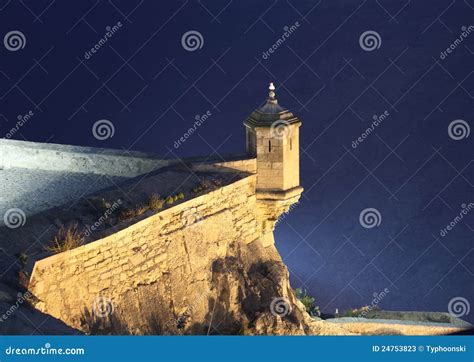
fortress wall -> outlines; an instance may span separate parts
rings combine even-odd
[[[222,290],[213,290],[213,272],[216,261],[225,260],[232,254],[237,261],[241,253],[251,247],[277,255],[276,250],[265,249],[256,241],[260,236],[260,227],[256,219],[255,174],[236,182],[153,215],[109,236],[72,250],[37,261],[34,267],[28,289],[39,299],[36,308],[62,320],[71,326],[87,331],[97,318],[93,311],[100,297],[109,302],[108,306],[114,311],[113,316],[121,321],[117,324],[125,324],[129,333],[145,333],[150,326],[150,318],[170,321],[168,325],[160,325],[160,333],[172,332],[179,315],[191,315],[203,321],[209,311],[211,298],[218,298]],[[254,250],[247,259],[257,257],[258,253]]]
[[[174,160],[166,160],[157,158],[143,153],[74,146],[28,142],[2,139],[0,141],[0,169],[5,168],[21,168],[46,171],[65,171],[70,172],[100,174],[114,176],[133,177],[177,162]]]

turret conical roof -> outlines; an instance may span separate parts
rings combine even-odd
[[[289,124],[301,122],[298,118],[294,116],[292,112],[278,104],[278,102],[275,96],[274,87],[273,83],[270,83],[269,88],[269,97],[266,102],[263,106],[255,110],[243,123],[248,126],[259,127],[270,127],[276,122],[283,122]]]

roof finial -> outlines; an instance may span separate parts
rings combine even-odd
[[[269,86],[269,102],[272,103],[276,104],[277,102],[276,98],[274,97],[276,96],[274,90],[275,92],[275,87],[272,81],[271,83],[270,81]]]

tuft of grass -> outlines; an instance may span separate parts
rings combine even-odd
[[[16,255],[18,259],[18,260],[22,266],[23,267],[25,267],[27,263],[28,259],[28,255],[24,252],[20,252],[20,253]]]
[[[124,210],[120,215],[120,219],[123,221],[125,220],[129,220],[144,214],[144,213],[150,209],[149,205],[142,204],[138,204],[140,205],[137,205],[133,208]]]
[[[203,192],[215,190],[223,185],[223,180],[218,178],[210,180],[206,179],[205,179],[199,182],[199,184],[195,187],[192,190],[193,193],[198,194]]]
[[[313,317],[319,317],[320,315],[320,307],[315,305],[315,298],[308,294],[306,290],[301,288],[297,288],[294,290],[296,298],[298,299],[302,302],[305,307],[306,311]]]
[[[58,253],[73,249],[78,247],[82,245],[84,241],[84,236],[77,230],[78,226],[76,222],[68,227],[62,226],[56,235],[45,248],[45,250],[53,252]]]
[[[158,194],[154,193],[150,196],[149,200],[148,205],[150,209],[154,211],[158,211],[162,209],[165,202],[165,200],[161,198]]]

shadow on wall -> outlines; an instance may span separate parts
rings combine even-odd
[[[290,313],[280,316],[274,315],[271,310],[271,305],[275,297],[282,296],[293,298],[292,294],[288,295],[288,290],[282,290],[285,270],[283,264],[272,262],[253,263],[247,271],[239,258],[233,256],[215,260],[212,265],[212,292],[214,296],[207,297],[207,308],[204,317],[199,320],[195,320],[198,316],[193,313],[192,306],[188,306],[185,312],[178,314],[171,311],[174,305],[173,300],[165,300],[161,297],[143,293],[136,293],[135,296],[141,295],[150,298],[158,298],[152,302],[135,300],[123,301],[123,304],[111,309],[104,308],[98,311],[97,309],[84,310],[80,319],[82,330],[88,334],[97,335],[127,335],[131,334],[148,335],[222,335],[265,334],[280,323],[290,330],[300,331],[302,327],[302,318],[301,312],[297,307],[289,308]],[[153,305],[154,309],[146,315],[144,310],[139,310],[135,306],[143,303],[145,305]],[[142,319],[141,327],[132,326],[137,319]],[[136,318],[129,313],[140,313]],[[290,302],[294,306],[294,299]]]

